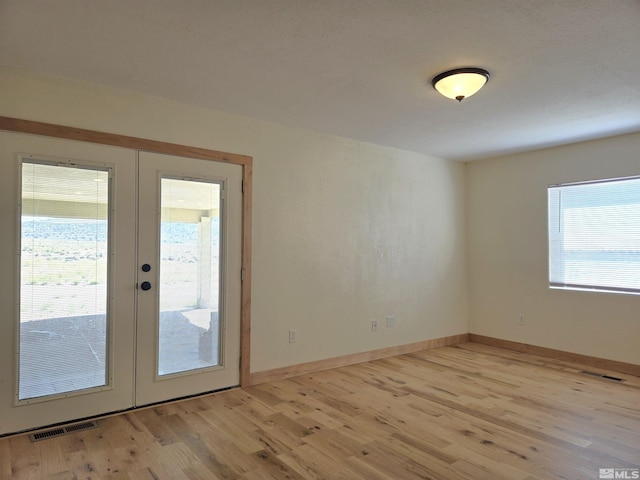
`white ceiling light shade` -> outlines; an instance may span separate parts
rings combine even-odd
[[[488,80],[490,76],[489,72],[483,69],[474,67],[465,67],[444,72],[434,77],[432,83],[434,88],[445,97],[457,100],[460,102],[464,99],[478,92],[485,84]]]

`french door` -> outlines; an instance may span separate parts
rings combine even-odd
[[[1,132],[0,137],[0,258],[3,268],[0,272],[0,435],[228,387],[239,384],[241,233],[241,166],[169,156],[72,141]]]
[[[136,404],[141,405],[239,384],[240,331],[241,219],[242,212],[241,169],[238,165],[216,163],[213,169],[212,162],[141,152],[139,158],[139,191],[146,194],[139,195],[137,301]]]

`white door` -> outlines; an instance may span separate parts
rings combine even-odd
[[[124,149],[35,136],[0,132],[0,304],[0,434],[128,408],[132,405],[134,343],[135,251],[136,152]]]
[[[141,405],[218,389],[239,384],[241,283],[242,187],[242,166],[143,152],[139,153],[139,191],[139,220],[137,358],[136,404]]]
[[[238,384],[240,279],[240,179],[236,178],[240,168],[212,162],[152,155],[121,148],[35,136],[0,132],[0,279],[0,435],[152,403]],[[207,188],[211,202],[209,208],[201,203]],[[199,292],[195,300],[192,294],[194,284]],[[142,271],[142,264],[149,264],[149,272]],[[203,319],[208,312],[209,324]]]

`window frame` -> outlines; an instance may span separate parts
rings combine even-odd
[[[561,242],[553,241],[552,227],[557,224],[559,231],[563,209],[561,199],[552,199],[553,191],[561,195],[562,191],[574,187],[594,185],[610,184],[631,181],[640,181],[640,175],[628,176],[582,181],[560,183],[547,186],[547,252],[547,277],[549,289],[612,293],[640,295],[640,280],[637,287],[628,287],[612,285],[604,281],[579,283],[558,281],[557,271],[565,268],[566,259],[564,255],[560,258],[555,257],[554,253],[561,255],[568,250],[562,248]],[[626,205],[635,205],[636,203],[614,203],[602,201],[602,205],[594,204],[593,207],[609,205],[617,206]],[[640,256],[640,244],[636,250]],[[635,248],[626,252],[636,252]],[[636,231],[640,232],[640,223]],[[640,200],[640,188],[638,194]]]

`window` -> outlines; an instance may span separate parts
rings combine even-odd
[[[108,382],[107,362],[108,242],[110,171],[105,168],[80,167],[65,163],[51,164],[34,160],[24,160],[22,164],[20,287],[19,400],[29,399],[103,386]]]
[[[640,177],[580,183],[553,185],[548,188],[549,250],[549,283],[552,288],[584,289],[633,293],[640,293]]]

